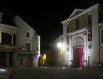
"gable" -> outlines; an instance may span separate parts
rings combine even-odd
[[[84,11],[83,9],[75,9],[71,14],[68,19],[69,19],[76,16]]]

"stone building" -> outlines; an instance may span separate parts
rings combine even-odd
[[[25,67],[29,67],[38,66],[38,58],[40,54],[40,37],[33,28],[17,15],[13,15],[12,17],[8,17],[4,14],[6,13],[0,12],[0,66],[12,66]]]
[[[63,25],[63,35],[60,36],[56,41],[56,43],[59,43],[60,40],[63,40],[61,41],[62,47],[58,49],[58,53],[60,53],[56,56],[59,56],[57,60],[59,64],[63,66],[76,67],[81,67],[79,66],[87,67],[91,67],[101,65],[103,65],[103,5],[98,3],[86,9],[75,9],[67,19],[61,22]],[[62,58],[59,58],[60,57]]]

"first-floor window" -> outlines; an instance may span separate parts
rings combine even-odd
[[[92,41],[92,28],[89,28],[88,31],[88,41]]]
[[[67,33],[69,33],[69,24],[67,27]]]
[[[66,42],[68,46],[69,44],[69,36],[70,35],[66,36]]]
[[[103,44],[103,30],[101,30],[101,41]]]
[[[9,33],[2,32],[2,44],[8,45],[12,45],[12,34],[7,34]]]
[[[13,34],[13,44],[15,47],[16,43],[16,34]]]
[[[27,52],[30,52],[31,47],[31,43],[25,43]]]

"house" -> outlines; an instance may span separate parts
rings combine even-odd
[[[103,5],[98,3],[86,9],[75,9],[67,19],[61,22],[63,25],[63,35],[60,36],[56,41],[56,43],[60,43],[59,41],[62,40],[61,42],[62,47],[58,49],[59,54],[58,57],[60,54],[61,58],[57,60],[59,64],[60,63],[60,61],[62,66],[77,67],[82,67],[80,66],[87,67],[94,67],[99,65],[103,65]],[[61,59],[62,57],[62,61]]]
[[[7,18],[7,16],[5,17],[4,18],[5,14],[6,13],[0,12],[0,66],[9,66],[14,67],[12,66],[23,67],[37,67],[38,65],[38,60],[40,53],[40,37],[32,27],[23,20],[20,16],[16,15],[12,17]]]

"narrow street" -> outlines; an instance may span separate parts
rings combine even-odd
[[[17,69],[11,69],[11,73],[8,78],[0,78],[1,79],[103,79],[103,68],[87,68],[89,69],[85,68],[81,69],[77,68],[73,68],[61,67],[40,67],[38,68],[31,68]]]

